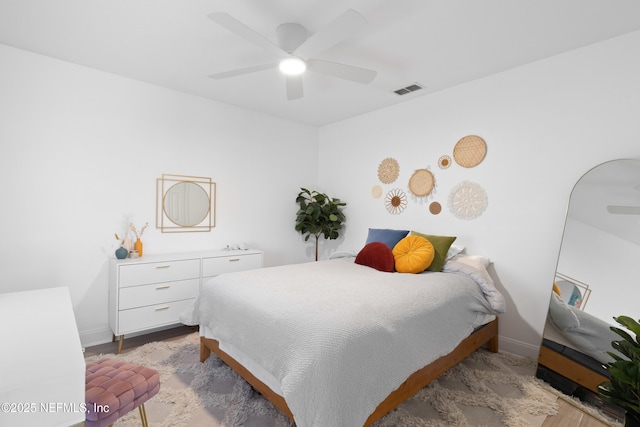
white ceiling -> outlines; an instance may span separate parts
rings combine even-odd
[[[0,0],[0,43],[116,74],[308,124],[319,126],[388,106],[580,47],[640,29],[640,1],[633,0],[195,0]],[[267,53],[208,19],[207,14],[216,11],[226,12],[261,34],[275,42],[275,29],[281,23],[298,22],[313,34],[349,8],[356,10],[368,20],[366,28],[353,37],[323,53],[318,58],[376,70],[379,74],[371,84],[363,85],[309,72],[304,78],[304,99],[286,101],[284,80],[277,70],[269,70],[224,80],[212,80],[208,74],[270,62],[274,59]],[[418,82],[427,88],[401,98],[391,91]]]

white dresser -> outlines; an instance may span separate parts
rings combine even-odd
[[[146,255],[140,258],[119,260],[114,258],[110,260],[109,283],[109,321],[114,337],[119,336],[118,353],[121,351],[124,335],[179,323],[179,316],[196,298],[203,283],[209,278],[224,273],[260,268],[263,264],[263,255],[261,251],[253,250],[221,250],[213,251],[156,255]]]
[[[41,427],[57,426],[64,427],[85,422],[85,363],[69,291],[66,287],[36,290],[0,294],[0,321],[2,325],[2,342],[4,350],[0,354],[0,426],[36,426]]]

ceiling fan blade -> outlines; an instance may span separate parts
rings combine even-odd
[[[339,63],[312,59],[307,61],[308,68],[312,71],[364,84],[371,83],[377,75],[376,71]]]
[[[263,36],[239,21],[228,14],[223,12],[214,12],[207,15],[210,19],[234,33],[244,38],[262,48],[279,57],[286,56],[286,52]]]
[[[279,65],[276,62],[271,64],[266,64],[249,67],[222,72],[209,75],[210,78],[217,79],[223,79],[251,73],[269,69],[275,68]]]
[[[307,59],[323,52],[353,35],[365,27],[367,23],[364,17],[354,10],[349,9],[329,24],[311,36],[296,49],[295,54],[303,58]]]
[[[303,83],[301,74],[294,76],[286,76],[286,83],[287,99],[292,100],[299,99],[303,97]]]
[[[607,211],[612,214],[617,214],[636,215],[640,215],[640,206],[624,206],[608,205],[607,207]]]

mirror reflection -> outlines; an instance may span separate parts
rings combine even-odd
[[[616,324],[612,317],[627,315],[636,319],[640,317],[640,309],[637,304],[636,276],[633,270],[640,257],[640,160],[611,160],[591,169],[576,184],[571,194],[555,279],[539,359],[537,376],[566,394],[575,396],[598,406],[602,405],[597,395],[597,386],[608,378],[608,374],[602,365],[610,361],[611,342],[620,338],[608,329]],[[620,418],[619,410],[605,405],[602,409]]]
[[[202,222],[206,217],[209,212],[209,198],[204,189],[199,185],[193,182],[183,181],[172,186],[165,192],[163,207],[165,213],[172,222],[178,225],[188,227],[194,226]]]

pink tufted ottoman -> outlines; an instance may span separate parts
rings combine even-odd
[[[158,371],[146,367],[109,359],[103,359],[86,365],[85,400],[87,404],[85,427],[101,427],[110,425],[125,414],[138,407],[140,412],[143,427],[148,427],[144,403],[158,393],[160,386],[160,379]]]

